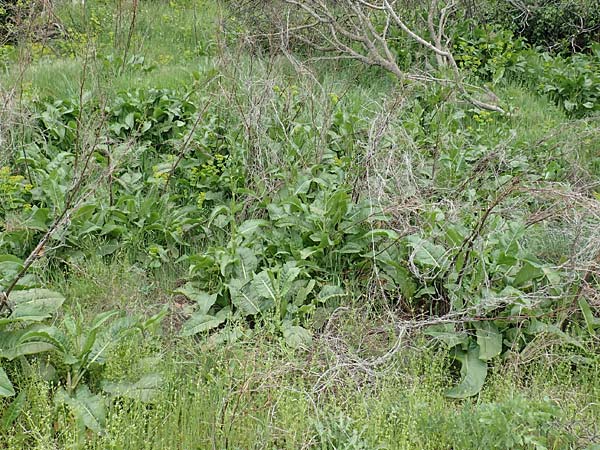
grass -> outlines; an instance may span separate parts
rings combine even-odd
[[[370,374],[358,365],[342,369],[322,379],[324,363],[337,356],[331,339],[343,339],[349,346],[356,329],[367,335],[377,329],[364,322],[364,316],[351,313],[339,323],[340,334],[325,336],[308,352],[293,351],[280,345],[266,326],[246,330],[247,337],[228,345],[211,346],[211,341],[176,338],[167,331],[160,337],[123,343],[109,358],[102,375],[106,379],[140,378],[144,373],[159,371],[164,375],[158,394],[147,404],[120,398],[109,406],[105,433],[101,435],[82,431],[67,411],[50,400],[51,385],[33,370],[27,378],[19,380],[19,388],[27,393],[28,407],[17,420],[11,433],[0,436],[0,444],[6,448],[178,449],[230,448],[235,449],[374,449],[434,449],[527,448],[537,445],[555,449],[581,448],[595,436],[600,408],[596,401],[600,393],[600,360],[596,358],[587,364],[573,364],[570,350],[559,345],[551,348],[552,353],[526,365],[512,364],[498,365],[482,393],[472,400],[456,401],[444,397],[446,389],[455,382],[450,360],[445,352],[433,349],[417,336],[409,337],[410,346],[398,354],[385,371]],[[87,310],[92,305],[115,305],[115,298],[130,299],[129,307],[139,310],[152,305],[157,299],[146,297],[147,305],[140,305],[148,286],[118,266],[96,267],[92,267],[98,280],[92,281],[88,275],[73,276],[63,288],[69,298],[69,304]],[[386,350],[374,343],[368,351],[380,353]]]
[[[460,379],[459,367],[446,351],[418,333],[405,336],[404,345],[384,366],[373,369],[367,362],[386,353],[395,342],[394,317],[418,310],[421,305],[376,299],[353,274],[341,274],[343,262],[329,260],[332,271],[321,275],[334,283],[345,279],[350,295],[332,318],[330,309],[312,317],[314,340],[309,350],[294,350],[285,344],[272,316],[229,322],[221,332],[185,338],[178,333],[194,306],[175,292],[189,274],[186,259],[164,261],[155,269],[145,268],[142,256],[152,242],[141,226],[138,235],[111,256],[94,255],[102,243],[89,240],[74,256],[33,268],[43,285],[65,294],[66,302],[55,324],[61,327],[70,315],[85,329],[97,314],[112,310],[148,317],[164,309],[166,316],[156,333],[138,333],[119,343],[102,367],[83,375],[93,394],[101,391],[103,382],[139,381],[150,374],[160,374],[160,383],[149,403],[117,395],[109,401],[106,423],[101,434],[86,428],[70,409],[53,401],[55,390],[68,382],[49,371],[45,355],[2,363],[26,401],[20,415],[11,416],[8,400],[0,400],[0,448],[142,449],[490,449],[529,448],[542,449],[599,448],[600,361],[593,336],[582,337],[582,348],[575,348],[560,340],[535,341],[528,354],[507,352],[490,367],[490,375],[481,393],[468,400],[451,400],[444,393]],[[315,78],[301,77],[283,56],[255,55],[231,45],[235,36],[219,31],[224,11],[217,2],[207,0],[172,2],[152,0],[139,4],[130,41],[129,27],[133,19],[130,3],[90,1],[84,6],[63,2],[56,10],[70,36],[46,44],[30,43],[24,49],[33,58],[23,75],[24,98],[79,98],[83,75],[84,89],[95,99],[109,99],[119,92],[149,88],[194,89],[194,100],[209,98],[249,151],[244,160],[248,184],[266,198],[283,183],[299,180],[302,170],[332,158],[336,164],[356,166],[367,197],[409,210],[405,217],[398,213],[398,228],[429,230],[472,212],[473,222],[498,190],[497,179],[514,168],[525,178],[567,184],[588,183],[592,191],[600,176],[598,118],[572,121],[548,99],[515,82],[505,81],[496,92],[510,107],[509,117],[478,115],[446,89],[435,86],[397,86],[386,74],[347,62],[326,62],[314,69]],[[525,239],[533,253],[550,264],[561,264],[575,233],[558,220],[532,228]],[[289,148],[268,133],[289,116],[293,116],[294,132],[338,119],[339,136],[322,136]],[[229,231],[199,227],[184,256],[229,242]],[[381,152],[369,154],[374,125],[389,112],[390,130],[381,140]],[[500,217],[526,216],[531,212],[519,198],[507,206]],[[480,174],[475,163],[491,152],[496,152],[488,172]],[[18,82],[18,60],[7,64],[7,86]],[[336,150],[324,155],[327,139],[338,139]],[[463,181],[472,179],[475,188],[462,191]],[[435,219],[446,206],[447,219]],[[338,115],[333,114],[336,104],[343,105]],[[389,111],[397,96],[399,107]]]
[[[206,335],[197,339],[176,337],[177,323],[167,321],[158,335],[124,342],[110,355],[101,375],[104,380],[138,379],[149,373],[162,373],[162,384],[149,404],[118,397],[109,407],[104,434],[83,431],[67,410],[51,401],[52,383],[45,380],[37,367],[44,359],[33,360],[29,376],[18,380],[19,389],[26,393],[28,405],[7,434],[0,435],[0,445],[6,448],[167,449],[376,449],[472,449],[545,448],[552,449],[583,448],[596,439],[600,406],[596,401],[600,394],[600,360],[597,356],[583,364],[574,362],[572,350],[558,342],[526,364],[514,359],[496,365],[483,391],[475,398],[459,402],[445,397],[446,390],[455,383],[458,375],[446,351],[433,347],[417,334],[406,338],[406,345],[382,371],[370,371],[359,363],[324,373],[326,367],[336,367],[335,360],[344,356],[343,348],[355,355],[381,355],[388,349],[388,338],[369,340],[364,338],[390,328],[376,311],[367,312],[357,304],[307,351],[294,351],[283,345],[270,329],[269,320],[251,329],[240,323],[245,335],[234,343],[218,345]],[[66,311],[80,311],[86,315],[116,307],[136,312],[156,310],[165,301],[173,311],[180,307],[163,284],[174,277],[173,272],[141,277],[118,257],[114,263],[88,262],[83,273],[54,281],[52,287],[67,295]]]

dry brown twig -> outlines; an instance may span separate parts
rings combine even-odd
[[[419,75],[407,72],[400,68],[390,47],[390,32],[393,27],[399,29],[410,39],[425,49],[434,53],[439,68],[449,68],[452,78],[446,81],[453,84],[460,94],[469,102],[478,108],[505,114],[505,110],[496,104],[478,99],[468,90],[458,65],[448,45],[444,32],[448,19],[456,8],[455,3],[451,1],[442,6],[438,0],[431,0],[428,15],[428,29],[431,41],[426,39],[408,25],[403,18],[398,0],[375,0],[371,2],[364,0],[343,0],[336,2],[329,2],[325,0],[283,0],[287,4],[311,18],[312,22],[306,23],[301,27],[287,23],[281,32],[286,38],[282,42],[287,42],[291,34],[301,41],[321,51],[335,52],[337,58],[348,58],[357,60],[369,66],[378,66],[388,71],[401,80],[434,81],[429,75]],[[310,35],[318,37],[318,42]]]

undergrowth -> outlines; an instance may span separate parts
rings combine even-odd
[[[6,448],[434,448],[597,448],[598,385],[598,273],[600,201],[598,46],[571,55],[543,52],[508,29],[476,23],[452,24],[453,50],[466,79],[503,103],[506,115],[475,108],[446,83],[396,82],[378,69],[335,60],[315,64],[246,44],[253,39],[247,23],[234,22],[227,7],[212,1],[58,3],[50,16],[33,5],[21,5],[32,18],[31,27],[1,47],[0,128],[0,283],[0,353],[1,441]],[[421,64],[424,57],[409,58],[410,48],[395,34],[394,44],[404,67]]]

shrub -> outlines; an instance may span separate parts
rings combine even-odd
[[[512,31],[492,26],[476,27],[473,31],[464,33],[458,31],[454,46],[455,58],[460,66],[476,75],[480,79],[488,81],[498,81],[503,77],[506,69],[515,66],[519,61],[519,54],[527,47],[523,39],[515,37]]]
[[[500,25],[505,28],[511,29],[519,36],[524,38],[531,44],[535,46],[541,46],[549,50],[557,52],[576,52],[589,47],[594,42],[600,38],[600,11],[596,0],[526,0],[522,2],[509,2],[502,0],[491,0],[482,6],[481,10],[486,21]]]

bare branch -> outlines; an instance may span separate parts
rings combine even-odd
[[[303,42],[311,45],[314,41],[311,36],[319,36],[328,46],[317,46],[321,51],[328,47],[340,57],[349,57],[368,65],[379,66],[395,75],[399,80],[416,79],[414,75],[401,70],[390,48],[389,31],[392,26],[397,27],[410,39],[425,49],[434,53],[438,68],[449,67],[452,74],[452,82],[463,97],[469,102],[479,108],[502,113],[506,113],[500,106],[479,99],[469,92],[459,68],[451,52],[444,41],[444,32],[448,19],[456,9],[456,3],[452,0],[442,6],[440,0],[430,0],[427,21],[427,26],[431,41],[426,39],[408,25],[407,21],[403,19],[397,2],[393,0],[382,0],[378,2],[363,0],[341,0],[337,2],[330,2],[323,0],[282,0],[287,4],[307,14],[314,23],[291,27],[286,20],[284,33],[288,36],[292,34]],[[431,81],[435,78],[419,76],[420,80],[427,78]]]

